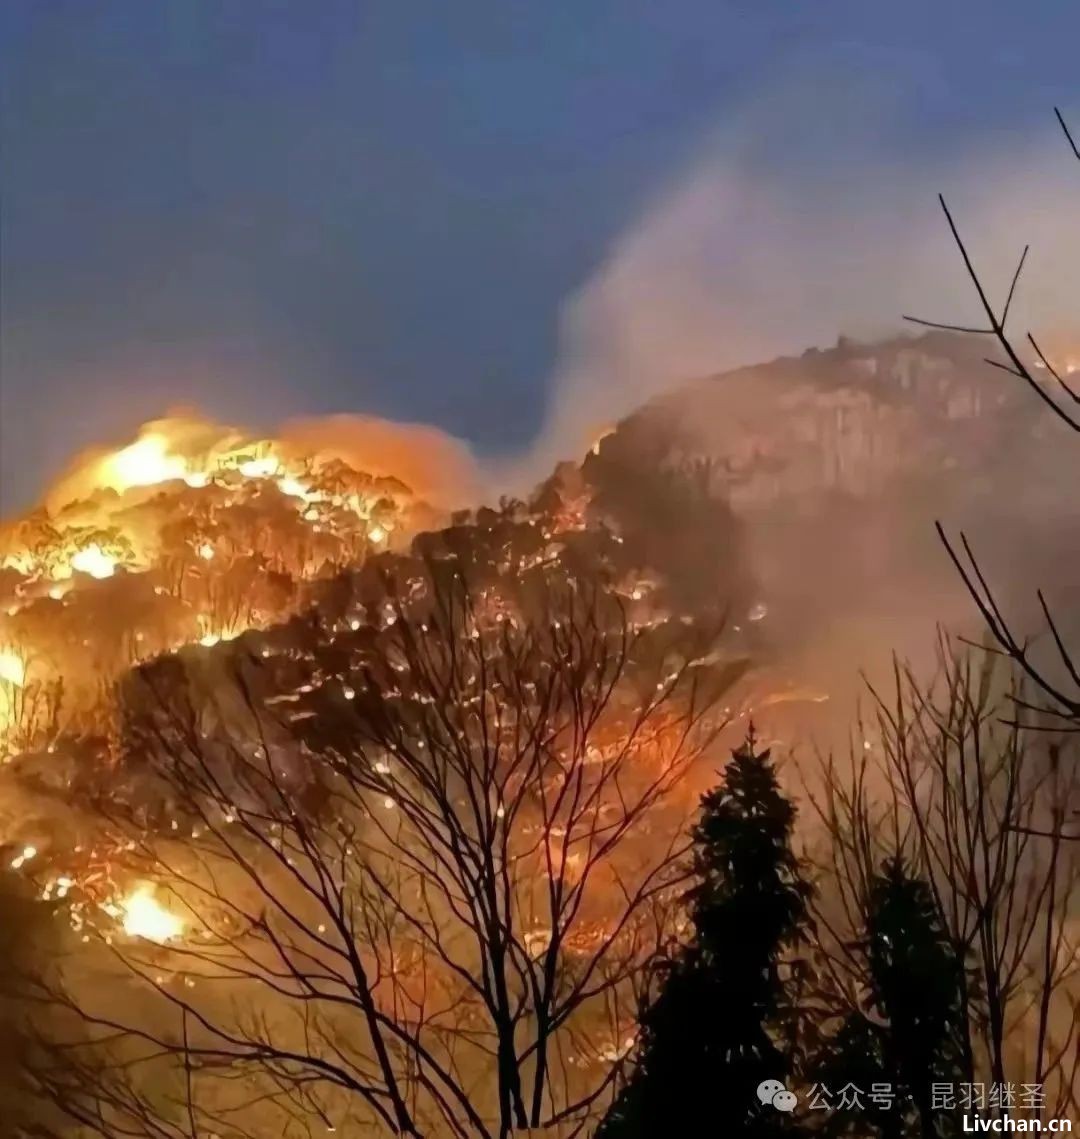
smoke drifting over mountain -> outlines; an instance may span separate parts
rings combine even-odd
[[[1080,222],[1077,167],[1050,112],[1030,137],[981,135],[969,148],[911,166],[904,158],[902,133],[892,128],[888,93],[851,87],[838,79],[811,75],[726,121],[614,244],[600,269],[563,307],[560,356],[552,380],[550,413],[533,458],[536,472],[581,452],[601,429],[672,383],[834,343],[838,334],[873,337],[898,329],[903,313],[956,323],[984,323],[935,196],[943,192],[984,279],[1000,304],[1024,244],[1032,245],[1015,311],[1016,328],[1048,328],[1076,322],[1075,300],[1080,282]]]
[[[841,334],[869,343],[904,331],[903,314],[974,327],[987,323],[936,196],[943,194],[993,303],[1000,307],[1025,244],[1031,248],[1009,321],[1021,343],[1026,330],[1061,333],[1072,346],[1080,344],[1075,298],[1080,294],[1080,171],[1051,113],[1026,137],[978,134],[967,147],[910,164],[887,87],[853,89],[844,81],[814,73],[728,120],[659,191],[611,248],[602,266],[564,306],[549,415],[528,465],[529,476],[540,475],[559,459],[577,457],[621,417],[685,381],[835,344]],[[898,652],[923,672],[933,666],[937,625],[976,639],[982,632],[975,610],[933,530],[935,518],[970,535],[1017,626],[1036,633],[1035,588],[1061,598],[1068,587],[1058,568],[1074,557],[1076,544],[1067,492],[1080,471],[1077,442],[1050,424],[1047,444],[1033,444],[1018,382],[982,364],[975,346],[960,370],[994,423],[978,445],[958,431],[954,454],[914,476],[891,477],[861,506],[838,508],[825,493],[746,517],[747,555],[769,605],[768,628],[786,670],[830,694],[817,742],[834,747],[850,727],[861,667],[887,690],[891,653]],[[787,381],[746,376],[693,386],[665,401],[659,416],[673,417],[695,451],[725,461],[764,424],[773,423],[773,440],[798,437],[799,376]],[[901,415],[914,399],[882,371],[878,378]],[[821,362],[841,386],[851,380],[841,361]],[[1009,412],[994,413],[1008,393],[1021,397]],[[861,414],[824,408],[823,420]],[[1003,449],[984,442],[996,432],[1007,441]],[[776,462],[791,458],[780,443]]]
[[[944,193],[986,285],[1000,304],[1024,244],[1032,248],[1012,317],[1016,330],[1074,328],[1080,280],[1080,224],[1077,167],[1047,107],[1046,120],[1027,137],[979,134],[966,149],[909,161],[889,84],[855,86],[817,67],[794,77],[767,98],[755,98],[710,134],[674,172],[667,172],[589,280],[562,306],[558,357],[551,373],[549,414],[529,452],[510,461],[479,462],[465,443],[433,427],[345,415],[297,420],[272,433],[288,451],[342,457],[358,469],[399,479],[435,507],[452,508],[535,486],[560,458],[579,460],[602,432],[634,409],[681,383],[836,342],[841,334],[871,341],[898,330],[903,312],[963,324],[982,324],[972,288],[935,197]],[[934,622],[971,618],[971,608],[932,533],[933,517],[995,535],[997,564],[1007,556],[1010,523],[1023,516],[1064,517],[1064,502],[1040,498],[1045,481],[1017,476],[990,516],[984,502],[967,501],[950,472],[939,469],[917,494],[899,483],[864,514],[759,519],[746,526],[749,555],[772,610],[817,617],[797,635],[785,631],[786,645],[804,672],[850,677],[871,657],[931,644]],[[720,383],[702,400],[687,398],[678,410],[701,452],[726,461],[753,424],[793,416],[783,379],[774,385]],[[1073,485],[1075,464],[1067,447],[1034,459],[1060,473],[1059,486]],[[986,392],[1000,392],[1010,381],[986,368]],[[252,419],[258,423],[270,409],[252,392]],[[1055,546],[1064,559],[1069,538],[1066,532]],[[704,581],[717,567],[701,565]]]

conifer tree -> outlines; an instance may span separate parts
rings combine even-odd
[[[870,883],[866,901],[866,925],[862,948],[870,988],[866,1011],[852,1012],[829,1044],[815,1075],[835,1095],[843,1086],[859,1089],[863,1095],[836,1111],[825,1130],[826,1134],[882,1135],[886,1139],[928,1139],[953,1135],[956,1125],[949,1112],[934,1103],[933,1084],[958,1086],[972,1081],[965,1045],[966,1015],[963,965],[950,941],[939,909],[928,885],[897,857],[887,861]],[[870,1098],[875,1083],[887,1091],[875,1101]]]
[[[719,786],[703,796],[701,816],[695,831],[694,869],[697,881],[686,899],[693,928],[692,939],[658,969],[656,994],[641,1015],[637,1066],[597,1131],[598,1139],[634,1139],[666,1135],[707,1133],[763,1139],[791,1131],[791,1116],[758,1099],[757,1088],[765,1080],[783,1081],[792,1075],[792,1058],[783,1045],[780,1026],[787,1010],[780,961],[799,940],[810,893],[790,844],[796,809],[780,791],[768,751],[757,751],[752,733],[728,763]]]

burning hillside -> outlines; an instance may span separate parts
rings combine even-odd
[[[262,442],[234,441],[206,452],[169,446],[155,424],[129,450],[95,459],[77,502],[14,528],[11,630],[50,662],[59,680],[81,666],[101,684],[107,731],[70,720],[42,732],[30,711],[14,721],[25,747],[7,769],[7,785],[23,806],[6,834],[9,866],[58,915],[57,928],[82,946],[74,967],[110,971],[109,950],[154,957],[144,1006],[159,1020],[174,996],[197,1001],[211,1033],[228,1033],[234,998],[244,1001],[244,954],[255,952],[255,975],[272,980],[275,954],[294,963],[313,952],[335,969],[337,917],[310,901],[304,879],[336,865],[349,890],[370,870],[387,886],[355,920],[370,925],[358,967],[371,971],[379,1007],[415,1008],[424,1051],[483,1075],[484,1047],[451,1053],[454,1032],[489,1015],[469,978],[504,936],[513,947],[506,985],[517,991],[520,969],[534,974],[533,1019],[550,1006],[553,1026],[534,1047],[549,1052],[566,1112],[581,1112],[631,1038],[629,979],[670,932],[685,817],[697,794],[697,775],[732,711],[722,701],[745,666],[717,640],[715,613],[689,614],[629,543],[591,510],[592,489],[572,465],[558,471],[531,499],[458,513],[445,526],[417,530],[420,508],[399,483],[359,474],[339,461],[311,461]],[[484,933],[462,918],[459,901],[485,856],[500,895]],[[91,664],[49,637],[49,622],[76,620]],[[362,1107],[332,1093],[325,1108],[339,1127],[368,1120]],[[598,976],[595,984],[563,993],[556,961]],[[410,933],[390,911],[416,904],[425,910]],[[19,695],[35,691],[27,652],[26,665],[8,686]],[[311,924],[296,940],[276,927],[303,913]],[[271,1010],[291,1039],[289,1002]],[[31,541],[30,523],[49,528],[49,542]],[[264,1109],[269,1134],[278,1111],[270,1096]],[[243,848],[242,860],[227,869],[221,856]],[[359,927],[341,934],[345,945],[360,945]],[[461,854],[446,861],[446,834]]]
[[[687,386],[635,414],[598,441],[581,468],[565,465],[539,489],[530,509],[546,517],[540,529],[607,526],[621,537],[620,566],[661,583],[663,604],[685,614],[726,607],[735,633],[791,655],[790,645],[814,644],[822,625],[856,621],[869,580],[885,590],[941,569],[923,505],[949,496],[959,514],[976,492],[999,513],[1005,500],[991,458],[1009,447],[1020,415],[1040,431],[1029,406],[988,384],[977,351],[963,338],[931,337],[865,347],[849,344]],[[402,438],[358,416],[294,425],[276,439],[261,438],[188,415],[150,423],[126,446],[85,456],[45,495],[43,507],[5,524],[0,534],[0,700],[9,746],[26,746],[40,729],[87,728],[108,686],[132,664],[190,644],[209,647],[251,628],[267,628],[303,611],[319,594],[312,586],[391,548],[402,551],[440,516],[419,499],[468,483],[464,455],[432,436]],[[818,566],[805,551],[834,548],[819,535],[838,527],[847,537],[844,565]],[[1039,494],[1046,481],[1012,467],[1007,491]],[[820,660],[811,659],[793,681],[821,689]],[[937,598],[933,618],[945,616]]]
[[[256,1094],[275,1078],[276,1049],[320,1063],[346,1006],[398,1018],[407,1071],[415,1047],[484,1089],[450,1108],[438,1080],[423,1092],[435,1117],[497,1101],[487,1053],[474,1036],[510,1015],[474,980],[498,957],[507,995],[528,1011],[502,1044],[523,1072],[538,1049],[560,1070],[558,1115],[583,1111],[633,1044],[632,979],[663,943],[681,935],[679,869],[686,824],[726,742],[754,718],[759,740],[805,741],[833,705],[867,612],[876,612],[867,640],[889,646],[881,604],[926,567],[893,509],[884,533],[877,513],[967,473],[964,502],[986,498],[984,457],[1008,439],[999,402],[964,391],[967,366],[923,343],[816,354],[692,386],[618,424],[580,464],[563,464],[527,498],[439,517],[384,467],[317,447],[253,438],[193,419],[150,423],[130,445],[82,461],[39,510],[5,529],[2,686],[8,711],[4,854],[22,887],[50,906],[59,935],[79,941],[74,968],[111,978],[86,990],[121,1039],[97,1042],[121,1065],[147,1063],[139,1018],[112,1021],[109,985],[136,985],[153,1033],[181,1006],[209,1051],[224,1043]],[[366,1125],[372,1114],[350,1095],[328,1090],[318,1109],[339,1128]],[[314,1036],[296,1015],[293,984],[328,1011]],[[240,1086],[206,1076],[210,1110],[231,1110]],[[582,972],[605,980],[563,997],[558,978]],[[280,1121],[271,1095],[258,1127],[275,1134]],[[851,705],[842,699],[829,728],[850,725]],[[711,426],[700,408],[715,405],[732,421]],[[1042,482],[1012,473],[1021,491],[1041,493]],[[490,909],[477,918],[461,900],[476,895]],[[906,413],[892,388],[923,401]],[[538,1093],[529,1118],[539,1124],[546,1110]]]
[[[981,338],[934,332],[868,344],[851,341],[688,383],[639,408],[602,439],[583,464],[584,478],[596,488],[595,503],[641,546],[688,598],[714,597],[729,600],[735,625],[741,612],[761,614],[758,649],[796,685],[828,693],[834,721],[820,743],[843,747],[864,668],[888,687],[893,651],[931,669],[939,625],[975,638],[982,632],[977,615],[934,530],[935,519],[965,531],[991,575],[1001,603],[1020,625],[1041,626],[1034,588],[1042,587],[1069,628],[1080,608],[1074,582],[1062,567],[1073,564],[1080,544],[1067,489],[1080,473],[1068,431],[1022,383],[985,363],[987,344]],[[670,509],[642,485],[656,485],[655,470],[693,470],[708,488],[712,515],[670,522]],[[739,538],[722,549],[720,502]],[[1063,377],[1069,364],[1069,352],[1055,348]],[[810,726],[801,722],[789,737],[805,739]]]
[[[291,723],[328,682],[349,688],[342,671],[342,637],[360,639],[384,624],[395,599],[389,587],[415,591],[430,564],[453,564],[465,571],[484,604],[525,618],[552,573],[574,575],[621,599],[637,629],[667,618],[664,596],[634,550],[609,528],[587,520],[591,490],[571,464],[554,474],[528,504],[516,501],[450,517],[422,501],[399,479],[354,468],[359,437],[370,442],[377,470],[388,469],[387,437],[358,434],[354,417],[291,428],[280,441],[251,436],[190,416],[148,423],[131,444],[85,456],[49,491],[41,508],[7,524],[1,534],[0,699],[4,752],[16,784],[46,800],[17,812],[16,828],[0,838],[12,843],[12,865],[35,872],[58,853],[62,869],[44,879],[50,892],[86,884],[115,863],[114,851],[99,868],[54,846],[59,817],[78,812],[86,800],[114,794],[117,776],[106,772],[124,748],[119,737],[132,680],[179,666],[183,677],[222,676],[228,661],[253,656],[264,662],[260,683],[267,706]],[[425,477],[417,457],[402,457],[410,472]],[[450,466],[447,479],[460,485],[460,472]]]
[[[85,457],[47,494],[43,507],[5,524],[0,535],[0,709],[9,744],[26,744],[46,720],[87,714],[107,683],[135,662],[194,642],[205,646],[284,619],[304,604],[306,584],[363,560],[373,552],[401,546],[438,515],[396,477],[359,470],[327,449],[252,437],[209,421],[178,417],[147,424],[130,445]]]

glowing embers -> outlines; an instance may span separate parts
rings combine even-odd
[[[36,847],[32,845],[25,845],[20,854],[11,861],[10,865],[13,870],[19,870],[26,863],[32,860],[37,856],[38,852]]]

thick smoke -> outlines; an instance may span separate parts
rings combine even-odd
[[[685,381],[835,343],[840,334],[871,341],[903,330],[902,314],[966,325],[986,324],[936,196],[942,192],[995,304],[1002,303],[1025,243],[1031,248],[1010,321],[1015,331],[1077,331],[1080,269],[1080,172],[1050,109],[1029,135],[971,139],[971,144],[909,164],[897,136],[888,99],[805,81],[727,122],[662,190],[614,245],[598,271],[565,306],[549,416],[530,461],[530,475],[548,470],[556,459],[580,456],[600,433],[641,404]],[[1056,589],[1044,571],[1070,559],[1072,527],[1054,526],[1071,512],[1069,499],[1038,503],[1051,547],[1037,563],[1015,547],[1021,532],[1031,542],[1031,504],[1018,484],[1016,501],[973,506],[943,472],[938,488],[914,494],[897,488],[859,519],[822,516],[800,526],[749,525],[750,557],[765,571],[773,626],[791,680],[831,694],[821,724],[828,745],[849,728],[861,668],[886,686],[894,649],[924,671],[932,668],[938,626],[973,637],[982,631],[974,610],[933,530],[935,518],[971,534],[994,580],[1029,621],[1036,585]],[[696,440],[723,456],[733,421],[759,420],[768,395],[747,382],[682,405]],[[1061,454],[1044,456],[1070,486],[1080,472],[1080,446],[1063,435]],[[802,632],[785,644],[785,621],[799,613]],[[1013,382],[987,367],[987,389]]]
[[[936,198],[943,192],[982,275],[1001,302],[1022,247],[1032,245],[1015,311],[1016,327],[1050,328],[1078,321],[1075,304],[1080,278],[1080,174],[1049,109],[1029,137],[999,136],[908,165],[887,111],[867,92],[819,81],[798,84],[726,121],[615,243],[599,270],[565,306],[548,419],[533,456],[534,471],[548,469],[554,459],[578,456],[601,430],[660,391],[678,382],[836,342],[838,333],[870,338],[898,329],[903,313],[958,323],[984,323]]]
[[[479,470],[466,445],[431,427],[390,424],[363,416],[331,417],[286,425],[283,440],[299,449],[339,456],[372,473],[396,475],[434,505],[451,507],[534,486],[562,458],[579,459],[597,435],[646,401],[684,382],[835,342],[840,333],[870,340],[899,330],[903,312],[965,324],[983,321],[936,197],[944,193],[992,296],[1001,302],[1024,244],[1032,248],[1012,317],[1016,329],[1076,327],[1075,297],[1080,293],[1080,172],[1047,106],[1045,119],[1025,135],[984,133],[944,153],[904,135],[897,110],[900,100],[886,83],[867,89],[816,71],[793,77],[772,96],[730,114],[673,173],[667,171],[633,223],[613,244],[594,275],[565,303],[560,320],[560,348],[550,384],[550,409],[534,447],[516,463]],[[821,672],[824,686],[895,647],[907,652],[931,641],[935,620],[954,625],[972,612],[932,533],[939,501],[891,500],[873,532],[819,531],[808,550],[806,531],[749,529],[757,562],[771,566],[769,582],[787,605],[817,608],[820,633],[793,646],[807,672]],[[879,551],[861,582],[836,573],[828,558],[843,559],[848,546]],[[730,400],[716,411],[715,451],[723,452],[722,429],[744,416]],[[994,554],[999,565],[1008,557],[1008,529],[1000,525]],[[978,538],[984,518],[946,516]],[[694,433],[708,442],[710,417],[698,415]],[[757,393],[743,384],[736,399],[758,404]],[[913,536],[898,557],[897,533]],[[988,384],[1009,382],[988,372]]]

